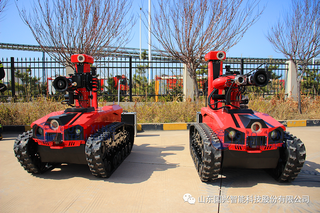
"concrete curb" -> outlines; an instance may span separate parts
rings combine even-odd
[[[191,123],[142,123],[138,123],[137,126],[137,131],[141,132],[142,131],[161,131],[180,130],[185,130],[189,129]],[[316,126],[320,126],[320,120],[285,120],[283,121],[278,121],[281,123],[285,126],[288,127],[295,127]],[[24,132],[30,130],[31,130],[30,126],[3,126],[3,132]]]
[[[173,123],[153,124],[149,124],[151,123],[145,124],[139,124],[138,122],[137,126],[137,130],[140,131],[160,130],[185,130],[189,129],[190,124],[193,124],[191,123]],[[282,123],[285,127],[297,127],[316,126],[320,126],[320,120],[285,120],[281,121],[278,122]]]

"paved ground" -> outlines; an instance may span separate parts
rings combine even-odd
[[[280,184],[273,180],[265,170],[224,170],[222,176],[216,183],[206,184],[200,181],[189,153],[188,142],[188,131],[158,131],[138,133],[132,153],[109,179],[99,179],[92,176],[86,165],[65,165],[42,175],[33,176],[24,171],[14,156],[13,145],[16,135],[5,134],[3,139],[0,143],[0,212],[320,212],[320,148],[319,144],[320,132],[320,127],[296,127],[287,129],[300,138],[305,143],[307,151],[307,159],[302,171],[296,180],[290,184]],[[184,201],[183,197],[187,192],[194,198],[195,204],[190,204]],[[220,205],[217,199],[220,195],[222,199]],[[191,198],[186,195],[186,199]]]

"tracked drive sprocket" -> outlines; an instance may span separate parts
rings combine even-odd
[[[221,144],[218,137],[216,135],[206,124],[202,123],[196,123],[190,126],[190,152],[196,168],[200,177],[201,181],[206,182],[213,181],[217,179],[221,169],[221,161],[222,157],[220,148]]]
[[[86,143],[85,149],[86,159],[91,172],[94,176],[99,177],[108,178],[119,166],[130,153],[132,149],[134,136],[133,127],[129,125],[122,123],[113,123],[100,129],[95,133],[89,137]]]
[[[275,178],[280,182],[291,182],[297,177],[301,170],[305,161],[306,155],[306,150],[303,142],[298,138],[287,132],[285,132],[285,141],[284,145],[285,146],[280,149],[280,158],[277,167],[274,171]]]
[[[52,168],[54,166],[51,164],[42,162],[40,156],[37,151],[38,144],[34,142],[32,138],[33,134],[32,130],[19,135],[15,141],[14,145],[14,149],[15,155],[23,168],[29,173],[36,174],[43,173]]]

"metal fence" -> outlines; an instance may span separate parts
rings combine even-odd
[[[132,101],[132,97],[146,96],[151,97],[157,96],[182,97],[183,93],[183,64],[178,61],[172,60],[168,58],[155,57],[150,61],[141,59],[137,57],[127,57],[107,57],[95,62],[100,86],[99,93],[99,97],[109,101],[115,100],[117,95],[116,81],[122,80],[121,95],[124,101]],[[2,82],[7,85],[8,90],[0,94],[1,101],[5,101],[9,98],[16,97],[30,98],[38,96],[56,96],[57,94],[52,86],[52,82],[58,75],[66,76],[66,69],[58,63],[49,59],[21,59],[7,58],[2,60],[6,75]],[[237,58],[228,58],[224,63],[224,71],[226,65],[230,67],[231,71],[239,71],[242,66],[245,74],[255,69],[263,63],[267,63],[272,74],[272,82],[268,86],[261,88],[248,88],[249,92],[259,93],[264,96],[277,94],[284,90],[286,77],[288,69],[285,59],[257,59],[249,58],[245,59]],[[320,65],[319,61],[314,64],[310,64],[302,79],[302,94],[320,95]],[[198,72],[198,83],[200,92],[203,94],[203,86],[207,79],[205,64]]]
[[[319,96],[320,94],[320,61],[318,60],[313,63],[308,65],[302,77],[301,82],[301,90],[303,94],[307,94],[315,96]],[[302,74],[301,73],[301,67],[299,67],[298,73]]]
[[[263,87],[259,87],[251,86],[247,88],[247,92],[253,92],[262,96],[279,95],[279,94],[286,95],[285,92],[285,85],[288,73],[288,60],[284,59],[272,59],[244,58],[227,58],[223,63],[224,74],[226,70],[226,66],[230,66],[230,71],[236,71],[240,72],[242,68],[244,74],[246,74],[257,69],[260,65],[263,69],[267,64],[268,70],[272,72],[271,81],[267,86]],[[320,96],[320,61],[317,61],[313,64],[308,64],[306,71],[302,74],[300,66],[298,70],[298,75],[302,77],[301,80],[301,90],[302,94],[316,96]],[[207,72],[200,71],[198,77],[200,91],[203,91],[203,86],[207,78]],[[204,67],[206,71],[206,64]]]
[[[177,90],[175,85],[173,86],[170,84],[177,79],[182,79],[183,64],[178,61],[173,60],[163,57],[159,57],[153,58],[151,62],[135,57],[107,57],[95,62],[99,81],[99,97],[111,101],[116,99],[117,93],[116,81],[123,79],[121,87],[121,95],[123,99],[132,101],[131,97],[144,96],[152,97],[153,96],[175,96],[182,93],[182,91]],[[7,86],[8,90],[0,94],[2,101],[15,97],[19,97],[26,98],[39,96],[54,96],[59,95],[55,90],[52,84],[55,78],[59,76],[66,76],[68,72],[65,67],[54,61],[49,59],[23,59],[7,58],[2,60],[6,76],[2,81]],[[131,79],[131,87],[129,84]]]

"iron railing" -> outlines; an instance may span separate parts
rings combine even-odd
[[[132,101],[132,97],[145,96],[149,97],[160,96],[181,97],[183,84],[183,64],[178,61],[165,57],[157,56],[152,58],[152,61],[144,60],[137,57],[127,56],[122,57],[107,57],[95,62],[95,66],[97,66],[97,72],[100,85],[99,93],[99,97],[108,100],[115,100],[117,95],[117,88],[114,86],[115,76],[124,76],[127,80],[123,83],[127,85],[122,93],[122,97],[127,101]],[[25,97],[30,98],[38,96],[53,96],[57,95],[52,85],[53,80],[60,75],[66,76],[66,68],[54,61],[49,59],[21,59],[7,58],[1,60],[3,64],[6,75],[2,82],[7,85],[8,90],[0,94],[1,101],[7,100],[10,97]],[[242,66],[245,74],[258,67],[260,64],[267,63],[273,76],[272,83],[265,87],[261,88],[248,88],[247,92],[255,92],[265,96],[277,94],[284,90],[285,83],[288,67],[285,59],[260,59],[248,58],[244,59],[238,58],[228,58],[224,63],[224,71],[226,65],[230,67],[231,71],[240,71]],[[314,64],[310,64],[302,79],[302,94],[320,95],[320,62],[318,61]],[[199,91],[203,93],[203,85],[207,78],[207,74],[199,69],[198,76]]]

